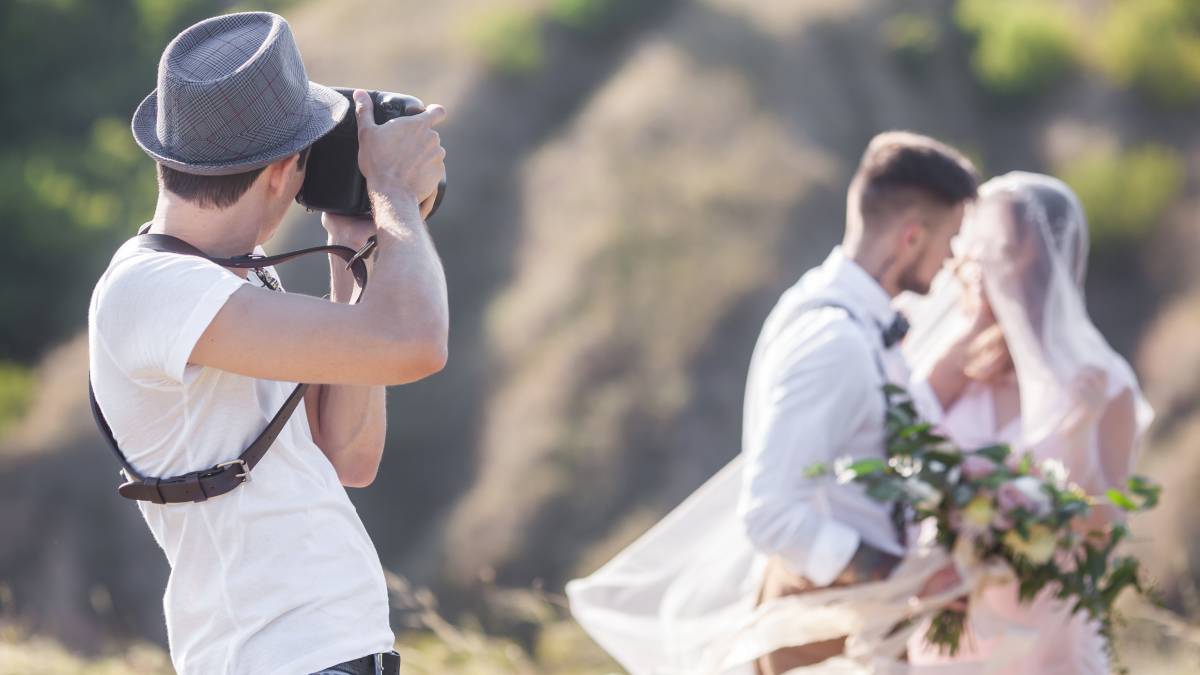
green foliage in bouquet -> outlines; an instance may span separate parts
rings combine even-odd
[[[1007,445],[995,445],[964,453],[920,418],[905,390],[890,385],[885,389],[890,401],[886,425],[887,458],[835,462],[833,470],[839,482],[860,484],[873,500],[898,503],[912,521],[936,520],[938,543],[957,557],[966,556],[984,562],[1001,560],[1011,567],[1018,580],[1020,601],[1029,602],[1045,588],[1054,588],[1056,597],[1071,604],[1072,612],[1084,611],[1098,623],[1111,648],[1115,599],[1128,587],[1143,593],[1137,558],[1117,554],[1117,547],[1129,534],[1127,526],[1117,523],[1098,530],[1086,526],[1096,504],[1109,504],[1128,513],[1154,508],[1161,488],[1140,476],[1129,478],[1126,491],[1110,489],[1101,500],[1088,495],[1070,480],[1063,464],[1052,460],[1036,463],[1031,455],[1016,456]],[[961,611],[943,610],[934,616],[925,640],[952,655],[958,651],[967,619]],[[824,467],[816,467],[812,474],[825,473]]]

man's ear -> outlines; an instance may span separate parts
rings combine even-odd
[[[291,155],[270,164],[265,171],[268,184],[268,190],[273,195],[281,194],[287,187],[291,179],[291,174],[297,171],[297,167],[299,156],[299,152]]]
[[[912,212],[905,217],[901,224],[901,240],[907,250],[913,250],[921,247],[929,233],[927,227],[916,212]]]

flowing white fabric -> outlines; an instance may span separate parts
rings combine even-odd
[[[1123,484],[1132,469],[1142,437],[1153,416],[1128,363],[1112,350],[1088,317],[1083,292],[1088,250],[1087,226],[1080,203],[1062,182],[1047,176],[1017,172],[986,182],[955,244],[956,255],[979,275],[1012,357],[1020,403],[1020,418],[1007,425],[996,424],[992,385],[974,382],[946,411],[941,427],[957,444],[968,447],[1001,442],[1032,452],[1037,458],[1062,460],[1072,479],[1094,495]],[[1030,603],[1018,603],[1015,584],[990,587],[971,602],[968,642],[955,658],[944,657],[915,640],[909,646],[913,673],[935,672],[947,664],[991,664],[1008,651],[1003,638],[1019,628],[1038,636],[1026,655],[998,673],[1046,675],[1100,675],[1108,673],[1105,647],[1094,623],[1075,614],[1048,589]],[[927,297],[908,301],[913,328],[903,348],[918,376],[924,375],[962,327],[960,272],[944,271]]]
[[[741,485],[742,459],[740,455],[637,541],[594,574],[568,583],[567,592],[575,618],[599,644],[633,675],[753,675],[755,658],[783,647],[848,636],[847,655],[791,672],[797,675],[899,675],[910,671],[902,658],[915,631],[922,628],[919,620],[906,629],[892,632],[904,619],[925,617],[964,595],[977,597],[991,587],[1011,582],[1011,571],[1004,566],[985,565],[961,553],[955,557],[964,581],[960,585],[918,603],[914,596],[931,575],[945,566],[951,557],[929,539],[918,543],[888,580],[849,587],[829,588],[803,595],[780,598],[754,607],[766,560],[751,544],[735,515]],[[921,672],[931,675],[992,675],[1029,650],[1037,635],[1023,627],[1004,625],[999,643],[1006,658],[985,664],[931,666]]]

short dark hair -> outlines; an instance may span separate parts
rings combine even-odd
[[[868,226],[882,215],[902,209],[923,199],[947,207],[976,198],[980,176],[972,164],[962,153],[930,137],[908,132],[892,131],[879,134],[872,139],[863,155],[851,184],[848,207],[856,210],[864,225]]]
[[[235,174],[211,176],[187,173],[158,163],[158,175],[160,184],[163,188],[180,197],[201,207],[210,208],[226,208],[237,202],[246,192],[266,167]],[[298,169],[304,169],[310,147],[299,150]]]

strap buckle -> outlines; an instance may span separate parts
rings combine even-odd
[[[346,268],[348,270],[352,267],[355,262],[365,259],[371,255],[377,246],[377,238],[373,234],[355,253],[347,263]]]
[[[248,483],[251,479],[249,467],[244,459],[239,458],[233,460],[217,464],[214,468],[222,472],[224,469],[237,464],[241,464],[241,472],[234,477],[242,479],[242,483]]]

